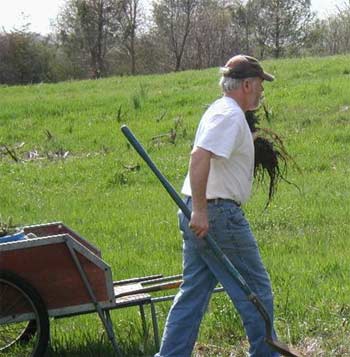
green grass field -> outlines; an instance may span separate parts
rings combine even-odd
[[[20,226],[61,220],[101,249],[104,260],[111,266],[115,280],[159,273],[176,274],[181,272],[181,239],[177,228],[176,207],[147,167],[128,144],[120,131],[121,124],[127,124],[147,149],[154,161],[176,188],[180,189],[185,175],[196,126],[207,105],[220,95],[218,69],[153,76],[117,77],[101,80],[0,88],[0,213],[3,219],[10,217]],[[276,303],[276,326],[281,340],[299,347],[307,356],[350,356],[350,246],[349,242],[350,194],[350,56],[269,61],[264,62],[264,68],[277,77],[275,82],[265,84],[265,98],[270,111],[270,121],[262,120],[261,126],[272,129],[280,135],[299,168],[290,163],[286,178],[299,187],[281,182],[276,195],[268,209],[264,210],[267,197],[267,184],[255,185],[253,197],[244,208],[259,243],[263,259],[271,276]],[[202,322],[196,356],[243,356],[247,345],[239,319],[228,298],[222,293],[213,297],[208,313]],[[51,343],[50,356],[112,356],[112,350],[96,315],[86,315],[74,318],[51,321]],[[144,339],[137,308],[115,310],[112,315],[117,336],[126,356],[149,356],[154,353],[153,336]],[[165,303],[158,307],[161,328],[170,305]],[[171,141],[168,134],[177,131],[175,140]],[[4,149],[4,144],[13,152],[12,158]],[[139,164],[139,169],[129,169]]]

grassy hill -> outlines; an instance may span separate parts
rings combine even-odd
[[[176,188],[180,189],[187,169],[189,154],[196,126],[207,105],[220,95],[217,69],[154,76],[118,77],[101,80],[0,88],[0,213],[3,219],[11,216],[18,225],[63,221],[101,249],[104,260],[111,265],[115,280],[158,273],[176,274],[181,272],[181,239],[177,229],[176,208],[149,170],[127,143],[119,129],[122,124],[127,124],[144,145],[158,166]],[[277,194],[268,209],[264,210],[267,197],[267,184],[255,185],[253,198],[244,208],[258,240],[263,258],[272,279],[276,306],[276,327],[282,340],[300,347],[309,356],[350,356],[350,246],[349,242],[350,188],[350,56],[266,61],[263,68],[276,76],[275,82],[265,84],[265,96],[269,111],[269,121],[263,120],[260,125],[278,133],[298,166],[290,165],[286,178],[298,187],[281,182]],[[216,294],[200,331],[197,356],[219,356],[242,355],[246,344],[239,318],[225,294]],[[101,326],[95,315],[52,321],[52,356],[112,356],[108,341],[101,342]],[[113,313],[115,330],[127,356],[150,355],[154,353],[152,337],[144,341],[136,309],[125,309]],[[162,326],[170,304],[161,305],[159,317]]]

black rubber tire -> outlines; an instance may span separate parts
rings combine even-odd
[[[45,355],[48,346],[50,334],[49,320],[47,310],[44,302],[36,290],[28,283],[24,279],[10,271],[0,271],[0,301],[6,301],[10,300],[13,304],[0,304],[0,353],[4,351],[18,348],[22,357],[41,357]],[[22,307],[31,313],[22,321],[13,323],[12,319],[16,316],[16,310]],[[28,335],[28,328],[30,332]]]

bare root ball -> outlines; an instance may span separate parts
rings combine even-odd
[[[255,112],[246,112],[246,119],[251,131],[254,136],[255,157],[254,168],[254,176],[258,183],[262,183],[268,174],[269,182],[268,200],[266,206],[268,206],[276,192],[279,181],[282,180],[290,184],[293,184],[285,178],[289,161],[293,161],[292,157],[287,153],[282,140],[276,133],[268,129],[261,128],[257,127],[260,120],[256,113]]]

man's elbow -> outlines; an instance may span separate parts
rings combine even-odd
[[[198,146],[195,146],[192,151],[191,154],[191,158],[194,159],[210,159],[213,155],[213,153],[212,152],[202,148]]]

